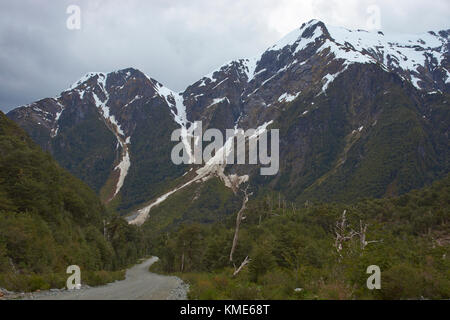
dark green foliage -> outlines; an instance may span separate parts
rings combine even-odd
[[[449,99],[448,94],[421,95],[403,82],[398,76],[383,71],[378,65],[353,65],[335,81],[330,86],[326,93],[318,96],[304,94],[283,109],[273,126],[280,129],[280,171],[277,176],[268,178],[256,175],[251,177],[251,181],[258,185],[258,189],[270,192],[274,190],[280,191],[291,201],[303,204],[306,200],[325,202],[337,201],[349,203],[357,201],[366,197],[377,198],[400,195],[416,188],[420,188],[430,184],[437,179],[442,179],[449,170],[450,148],[448,147]]]
[[[66,110],[61,116],[59,120],[61,128],[55,138],[51,140],[51,149],[53,157],[71,173],[86,183],[98,193],[107,180],[111,172],[114,168],[114,163],[119,151],[121,151],[116,149],[117,141],[113,133],[107,128],[99,117],[97,110],[86,106],[80,106],[75,110]]]
[[[190,298],[202,299],[418,299],[422,297],[433,299],[448,299],[450,295],[449,228],[450,176],[420,191],[413,191],[400,197],[385,199],[363,200],[352,205],[336,204],[310,205],[301,208],[285,205],[282,197],[278,203],[278,196],[250,201],[239,235],[239,240],[233,263],[229,262],[229,254],[234,233],[234,216],[223,222],[212,225],[182,225],[176,233],[166,233],[153,243],[152,251],[161,256],[161,261],[153,270],[167,273],[176,272],[191,284]],[[366,240],[370,242],[362,249],[359,235],[343,243],[343,249],[338,253],[335,247],[335,227],[344,209],[347,210],[348,229],[359,231],[361,226],[367,224]],[[366,271],[371,264],[381,267],[381,290],[370,291],[366,286],[366,281],[369,276]],[[247,255],[251,260],[236,277],[232,276],[235,268],[239,266]],[[185,253],[184,272],[180,274],[183,252]]]
[[[43,289],[52,284],[48,275],[65,272],[67,266],[75,264],[80,266],[82,273],[104,270],[110,271],[120,269],[134,262],[144,254],[145,248],[140,231],[129,225],[121,218],[107,212],[93,191],[89,187],[57,165],[50,155],[45,153],[31,141],[26,134],[0,112],[0,281],[0,285],[12,289],[26,290]]]
[[[249,274],[251,281],[256,282],[269,271],[275,267],[275,258],[269,243],[266,243],[255,246],[250,255],[252,257],[251,262],[249,266]]]
[[[154,106],[147,104],[140,109],[135,111],[136,126],[136,130],[133,134],[132,142],[130,147],[131,159],[132,164],[127,175],[121,194],[121,202],[118,208],[121,212],[127,213],[135,206],[154,198],[174,186],[174,180],[183,175],[186,169],[186,165],[174,165],[171,159],[171,151],[173,147],[177,142],[171,142],[171,134],[177,127],[170,113],[170,109],[160,105]]]
[[[161,233],[170,232],[181,224],[190,223],[212,223],[223,220],[234,213],[240,207],[240,199],[217,178],[212,178],[203,183],[194,183],[181,190],[171,195],[168,199],[152,209],[149,218],[142,227],[147,236],[151,238],[150,243],[153,243],[155,238]]]

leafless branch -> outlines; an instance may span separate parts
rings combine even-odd
[[[359,231],[360,239],[361,248],[363,251],[368,244],[382,242],[382,240],[375,240],[367,241],[366,238],[366,233],[368,225],[369,224],[363,224],[363,223],[360,219],[360,233]]]
[[[340,221],[339,220],[336,222],[335,233],[335,243],[334,245],[339,255],[343,248],[343,243],[352,239],[359,234],[359,233],[355,231],[352,229],[347,230],[348,228],[346,217],[347,210],[344,210],[342,215]]]
[[[245,190],[242,192],[244,192],[244,196],[241,208],[237,214],[236,220],[236,224],[234,237],[232,247],[230,253],[230,262],[233,262],[233,255],[237,245],[239,234],[239,230],[241,221],[245,220],[244,212],[246,208],[246,205],[249,199],[250,194],[247,193],[248,185]]]
[[[248,258],[248,255],[237,269],[235,267],[235,272],[234,270],[233,276],[235,276],[242,270],[244,266],[248,264],[248,263],[252,260]]]

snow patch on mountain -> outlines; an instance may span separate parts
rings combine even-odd
[[[77,90],[77,91],[79,94],[80,100],[83,100],[85,92],[84,90]]]
[[[115,190],[114,197],[118,194],[121,189],[123,185],[129,169],[131,165],[130,156],[128,149],[128,144],[130,144],[130,137],[128,137],[124,143],[120,138],[119,143],[121,144],[122,150],[122,158],[120,162],[115,168],[115,170],[119,170],[119,178],[117,182]]]
[[[261,87],[262,87],[267,83],[273,79],[277,76],[277,73],[273,75],[272,76],[261,83]]]
[[[226,175],[224,172],[226,164],[224,161],[233,150],[233,144],[234,136],[228,139],[225,143],[205,165],[196,171],[197,176],[180,186],[171,190],[158,198],[152,203],[137,211],[135,217],[128,224],[141,225],[148,219],[151,209],[163,202],[171,195],[195,182],[205,181],[214,176],[218,177],[223,181],[226,186],[236,192],[240,184],[248,182],[250,176],[246,175],[240,176],[236,174]],[[273,121],[269,121],[258,127],[252,135],[247,139],[258,139],[260,135],[264,133],[269,125],[273,123]],[[239,129],[235,128],[235,135],[239,133]]]
[[[125,108],[134,103],[134,102],[143,98],[144,97],[140,95],[136,95],[133,99],[126,104],[124,105],[124,109]]]
[[[253,78],[261,74],[262,74],[268,70],[265,68],[260,70],[259,71],[254,73],[253,76],[250,80],[248,81],[253,80],[251,79]]]
[[[306,24],[302,27],[294,30],[289,33],[265,51],[277,51],[282,50],[287,46],[291,46],[295,44],[298,40],[302,41],[301,37],[306,28],[318,22],[317,20],[312,20]],[[314,33],[313,39],[315,39],[316,33]],[[305,41],[310,42],[311,39],[308,39]]]
[[[343,68],[345,69],[341,71],[334,74],[328,74],[322,79],[326,81],[325,82],[323,85],[321,94],[322,93],[326,93],[325,92],[330,84],[336,79],[338,75],[342,73],[346,68]]]
[[[246,74],[247,78],[247,82],[251,82],[255,76],[265,71],[265,69],[261,70],[256,73],[255,73],[257,66],[258,63],[260,59],[260,56],[256,56],[258,57],[254,57],[242,60],[242,71]]]
[[[92,78],[96,76],[97,76],[100,78],[101,76],[105,77],[105,73],[101,72],[90,72],[86,74],[77,81],[68,89],[63,92],[71,91],[75,89],[79,86],[87,81]]]
[[[59,129],[58,121],[62,114],[65,109],[65,106],[60,103],[57,99],[54,99],[54,100],[59,107],[61,109],[56,113],[54,123],[54,127],[51,131],[51,137],[54,138],[57,136]]]
[[[387,71],[397,71],[402,70],[408,74],[400,76],[408,80],[418,89],[421,89],[419,68],[429,66],[442,68],[448,74],[445,83],[450,83],[449,72],[442,63],[448,54],[448,39],[434,32],[430,32],[416,35],[412,34],[403,35],[399,34],[384,35],[383,33],[374,31],[370,32],[362,30],[350,30],[345,28],[326,25],[317,20],[311,20],[288,34],[275,44],[263,52],[251,58],[232,61],[215,70],[203,78],[200,86],[206,85],[205,81],[210,78],[212,82],[218,81],[212,76],[219,71],[226,71],[234,64],[238,64],[240,72],[246,75],[248,83],[267,71],[265,68],[256,72],[263,56],[269,52],[279,51],[277,59],[279,59],[282,51],[288,47],[293,57],[297,57],[297,54],[312,45],[318,43],[319,39],[323,42],[315,53],[331,55],[337,60],[342,60],[341,72],[345,71],[349,65],[356,63],[362,64],[371,63],[378,64]],[[258,91],[260,87],[274,79],[275,74],[269,74],[266,79],[247,96],[250,96]],[[283,72],[295,65],[306,63],[295,59],[290,64],[280,68],[278,73]],[[334,78],[330,75],[325,78],[325,90]]]
[[[161,196],[155,200],[155,201],[141,209],[137,211],[137,214],[135,218],[130,221],[129,220],[129,224],[136,225],[142,225],[148,218],[151,209],[156,206],[165,201],[169,196],[186,187],[199,179],[195,178],[194,178],[181,186],[170,191]]]
[[[186,151],[189,156],[190,163],[194,163],[194,159],[191,145],[190,141],[193,136],[193,131],[195,130],[195,126],[187,120],[186,107],[184,104],[184,99],[181,93],[177,93],[166,87],[161,84],[157,83],[155,89],[160,96],[164,99],[169,107],[171,107],[171,112],[174,118],[174,121],[180,126],[181,130],[181,138],[184,145]]]
[[[216,89],[218,87],[226,81],[228,80],[228,77],[226,78],[218,83],[218,84],[213,87],[212,90]]]
[[[122,149],[121,158],[119,163],[114,170],[119,170],[119,177],[115,189],[113,198],[119,193],[122,187],[131,165],[130,156],[127,143],[124,139],[125,135],[120,125],[116,119],[115,116],[110,113],[110,108],[107,106],[110,96],[106,86],[108,75],[101,73],[100,74],[96,74],[97,78],[97,84],[106,98],[103,101],[98,97],[96,93],[92,91],[92,96],[95,102],[96,106],[99,110],[106,122],[110,124],[111,130],[115,136]],[[125,140],[130,141],[129,137]]]
[[[289,94],[290,93],[285,93],[281,95],[278,99],[279,102],[291,102],[297,98],[300,94],[302,92],[299,92],[293,95]]]
[[[307,46],[313,42],[315,42],[317,38],[318,38],[323,35],[323,31],[319,28],[317,27],[314,31],[313,35],[309,38],[300,38],[298,42],[295,50],[293,53],[295,55],[300,51],[306,49]]]
[[[417,69],[428,64],[435,64],[435,66],[441,66],[442,61],[448,53],[445,48],[448,40],[431,33],[417,34],[397,34],[385,35],[379,32],[370,32],[359,30],[355,31],[340,27],[326,26],[330,34],[336,43],[332,51],[336,54],[336,58],[342,58],[352,62],[365,63],[376,63],[377,61],[381,63],[390,70],[397,68],[410,72],[412,85],[421,90],[419,83],[420,79],[416,76],[418,73]],[[337,50],[336,46],[341,47]]]
[[[226,97],[222,97],[224,98],[217,98],[213,99],[212,103],[205,108],[209,108],[215,105],[223,102],[228,102],[226,103],[230,104],[230,102],[228,98]]]
[[[168,106],[175,108],[176,112],[172,110],[171,111],[174,117],[174,120],[181,126],[186,128],[189,122],[187,119],[186,111],[186,107],[184,104],[184,99],[181,93],[177,93],[166,87],[158,83],[155,88],[155,89],[162,98],[164,98]]]

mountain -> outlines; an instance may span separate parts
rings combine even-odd
[[[251,125],[255,126],[254,122],[258,122],[249,111],[255,109],[259,111],[275,105],[284,104],[310,92],[318,95],[325,94],[330,84],[353,65],[376,65],[385,71],[395,73],[402,79],[412,84],[416,89],[431,93],[448,90],[449,76],[449,49],[448,34],[449,30],[418,35],[386,37],[382,32],[353,31],[342,28],[326,27],[324,23],[313,20],[291,33],[258,56],[248,59],[233,61],[214,71],[186,89],[183,94],[189,118],[198,120],[204,113],[204,109],[217,99],[228,97],[225,102],[229,104],[235,119],[242,111],[246,114]],[[243,125],[246,121],[240,120]]]
[[[139,247],[139,243],[125,242],[139,238],[139,233],[133,226],[129,226],[124,219],[109,214],[95,193],[84,183],[59,166],[55,160],[32,141],[22,129],[0,112],[0,276],[0,287],[5,287],[11,290],[32,290],[54,288],[60,288],[65,285],[67,266],[74,264],[80,266],[84,283],[101,283],[104,277],[112,277],[111,271],[121,269],[141,256],[143,248]],[[94,279],[89,277],[100,269],[102,273],[96,274]]]
[[[353,201],[359,198],[398,195],[443,177],[449,170],[448,126],[449,76],[449,30],[413,35],[392,35],[333,27],[313,19],[292,32],[256,57],[232,61],[220,67],[179,93],[174,92],[141,72],[132,68],[109,73],[89,73],[58,97],[45,99],[11,111],[8,116],[24,128],[37,143],[52,154],[62,166],[84,181],[100,194],[102,200],[125,214],[134,213],[131,219],[140,225],[149,215],[167,225],[186,220],[210,222],[236,211],[240,204],[240,200],[234,200],[240,185],[248,182],[256,196],[272,192],[282,193],[286,199],[300,203],[307,201]],[[172,130],[184,128],[183,142],[189,147],[194,121],[203,121],[203,129],[259,128],[258,133],[274,127],[280,129],[280,172],[274,176],[260,176],[257,166],[227,165],[174,165],[169,157],[175,143],[170,140]]]

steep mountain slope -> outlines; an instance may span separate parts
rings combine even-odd
[[[128,226],[123,219],[110,216],[94,192],[85,184],[60,167],[48,153],[44,153],[27,135],[24,131],[0,112],[0,286],[20,290],[34,290],[53,285],[63,286],[56,279],[55,273],[64,273],[68,266],[74,264],[79,265],[86,281],[90,271],[119,269],[136,260],[142,253],[143,248],[137,241],[139,234],[132,226]],[[55,282],[47,283],[40,277],[26,278],[34,274],[49,274]],[[131,242],[123,241],[122,237]]]
[[[281,148],[282,170],[274,185],[276,189],[286,190],[290,199],[331,201],[333,200],[350,201],[363,197],[380,197],[400,194],[429,183],[448,172],[448,145],[445,140],[448,133],[448,127],[439,129],[430,123],[429,114],[434,112],[437,116],[435,125],[448,123],[448,104],[445,96],[440,95],[438,99],[441,110],[431,110],[428,96],[422,96],[396,75],[385,72],[376,65],[370,66],[355,65],[349,68],[347,72],[340,77],[341,81],[331,84],[326,96],[322,96],[311,102],[301,99],[291,104],[278,120],[284,140],[289,143]],[[350,86],[353,90],[347,91]]]
[[[213,206],[223,208],[224,197],[221,188],[203,189],[194,187],[217,175],[233,193],[243,183],[248,181],[253,189],[262,193],[276,190],[297,201],[314,200],[353,200],[360,197],[396,195],[424,185],[444,175],[449,169],[448,127],[449,61],[449,31],[431,32],[420,35],[385,35],[380,32],[355,31],[327,26],[319,21],[311,20],[256,57],[231,61],[188,87],[181,93],[176,93],[133,68],[107,74],[99,73],[88,74],[57,98],[47,99],[14,110],[7,115],[19,123],[39,144],[51,152],[63,166],[85,181],[101,194],[103,200],[117,206],[122,213],[134,212],[141,224],[160,203],[172,198],[174,193],[191,191],[191,202],[204,198],[207,192],[214,194]],[[193,125],[196,120],[203,121],[203,129],[259,128],[259,132],[272,128],[280,128],[280,172],[275,176],[260,176],[256,166],[218,166],[213,163],[193,166],[175,166],[170,160],[170,153],[175,143],[170,141],[172,130],[181,127],[186,148],[191,150]],[[185,215],[202,217],[201,207],[194,205],[180,207],[175,221]],[[221,215],[233,212],[236,208],[230,205]]]
[[[313,20],[296,30],[255,58],[233,61],[218,69],[188,88],[183,94],[187,108],[188,119],[202,119],[205,127],[228,128],[232,127],[255,128],[272,120],[276,121],[271,127],[280,129],[280,174],[274,177],[261,177],[255,169],[249,180],[254,187],[282,192],[291,200],[346,201],[368,196],[373,197],[399,194],[428,183],[449,171],[448,128],[449,48],[447,31],[431,32],[420,35],[404,35],[386,36],[381,32],[373,33],[326,26],[321,22]],[[248,169],[233,165],[228,172],[248,173]]]
[[[377,64],[384,70],[394,72],[405,80],[413,83],[416,88],[427,92],[440,91],[448,91],[450,79],[448,60],[449,44],[447,31],[432,32],[421,35],[396,35],[388,38],[381,33],[361,31],[353,31],[342,28],[330,27],[319,21],[312,20],[291,33],[261,54],[253,58],[233,61],[219,68],[187,88],[183,94],[187,108],[188,118],[192,120],[213,118],[211,114],[205,110],[214,107],[227,106],[227,117],[222,117],[229,129],[233,126],[228,119],[237,119],[242,112],[239,124],[243,127],[255,127],[263,121],[273,119],[273,114],[281,105],[292,101],[299,96],[310,92],[316,95],[324,94],[330,84],[352,64]]]
[[[170,160],[171,142],[170,133],[178,127],[172,119],[171,110],[167,106],[166,96],[158,94],[163,86],[133,68],[107,74],[101,73],[92,73],[85,76],[58,97],[43,100],[15,110],[7,115],[19,123],[42,147],[50,151],[59,162],[72,173],[79,177],[100,193],[104,201],[108,202],[120,194],[124,209],[136,202],[142,202],[157,195],[160,185],[183,174],[183,168],[172,164]]]

